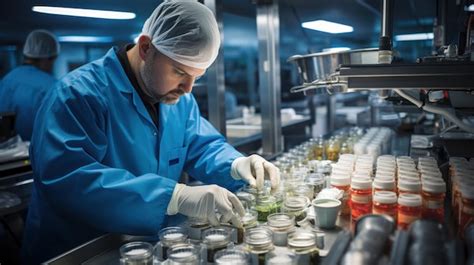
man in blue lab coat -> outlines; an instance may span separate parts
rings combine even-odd
[[[56,38],[51,32],[44,30],[36,30],[31,32],[28,36],[23,49],[24,60],[24,64],[14,69],[6,75],[0,84],[0,112],[15,112],[16,118],[15,129],[22,139],[29,141],[31,137],[34,120],[37,111],[47,91],[52,88],[56,80],[51,74],[56,59],[59,53],[59,44]]]
[[[257,155],[245,157],[228,144],[209,122],[201,117],[194,97],[190,94],[194,81],[205,73],[217,56],[220,40],[217,24],[211,10],[196,1],[166,1],[157,7],[145,23],[137,44],[111,50],[103,57],[72,72],[63,78],[49,94],[39,110],[31,143],[31,152],[35,183],[26,226],[23,250],[24,263],[35,263],[44,261],[105,233],[114,233],[140,235],[155,235],[167,224],[169,216],[179,213],[186,216],[206,219],[213,225],[229,221],[240,226],[240,215],[245,214],[242,205],[232,191],[240,187],[244,182],[262,188],[264,176],[270,177],[273,189],[279,184],[279,173],[276,167]],[[177,183],[182,170],[207,185],[193,187]]]

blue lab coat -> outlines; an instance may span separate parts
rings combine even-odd
[[[34,66],[28,65],[23,65],[14,69],[4,77],[0,85],[0,112],[9,112],[11,111],[16,113],[16,120],[15,129],[22,139],[28,141],[31,139],[32,129],[36,113],[47,91],[51,89],[56,81],[54,77]]]
[[[166,211],[174,189],[182,171],[205,183],[214,184],[233,190],[242,186],[244,182],[235,180],[229,175],[232,161],[242,155],[226,142],[223,136],[217,132],[213,126],[201,116],[194,98],[191,94],[184,95],[176,105],[160,104],[159,128],[156,127],[138,94],[128,79],[118,58],[115,49],[111,49],[103,58],[88,64],[66,75],[47,96],[38,113],[30,149],[35,183],[25,231],[23,254],[24,263],[36,263],[53,257],[105,233],[114,233],[138,235],[156,235],[167,223]]]

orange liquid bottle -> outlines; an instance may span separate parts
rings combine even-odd
[[[432,219],[437,221],[441,223],[444,219],[444,202],[445,198],[446,186],[443,180],[441,179],[435,181],[433,178],[429,180],[424,180],[422,184],[422,197],[423,201],[422,216],[425,219]]]
[[[407,229],[410,224],[415,221],[421,218],[422,210],[422,199],[420,195],[410,194],[400,194],[398,201],[398,217],[397,223],[399,229]]]
[[[373,208],[372,213],[375,214],[383,214],[391,216],[394,220],[396,224],[397,220],[397,196],[395,192],[391,191],[378,191],[374,193],[373,202]]]
[[[353,178],[351,182],[350,206],[351,210],[351,220],[353,224],[362,216],[368,214],[372,213],[372,182],[370,178]]]

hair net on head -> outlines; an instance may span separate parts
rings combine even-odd
[[[55,36],[51,32],[44,30],[33,30],[28,36],[25,43],[23,50],[23,54],[28,57],[33,58],[48,58],[53,57],[58,55],[60,48],[59,43]]]
[[[159,5],[145,23],[142,30],[142,35],[148,35],[152,40],[153,45],[162,53],[168,57],[184,65],[200,69],[205,69],[209,67],[217,57],[220,44],[220,36],[217,23],[211,10],[204,5],[196,1],[179,1],[175,0],[173,1],[166,1]]]

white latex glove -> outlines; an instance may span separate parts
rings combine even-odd
[[[278,188],[280,181],[280,172],[278,168],[271,163],[267,161],[263,158],[257,155],[252,155],[248,157],[241,157],[234,160],[231,166],[231,175],[233,178],[238,180],[241,179],[249,183],[250,185],[255,187],[259,190],[263,189],[264,183],[264,179],[266,178],[270,179],[271,183],[272,190],[276,190]]]
[[[206,219],[212,226],[217,226],[221,223],[226,223],[230,221],[235,227],[242,227],[239,216],[244,216],[245,212],[244,208],[239,199],[232,193],[226,189],[215,185],[193,186],[187,186],[183,184],[177,184],[173,192],[173,194],[167,209],[167,215],[173,215],[179,212],[184,215],[201,219]],[[220,215],[220,219],[219,221],[218,215]]]

